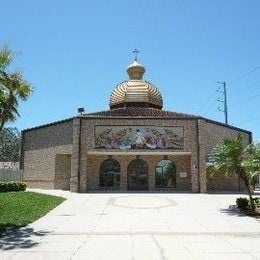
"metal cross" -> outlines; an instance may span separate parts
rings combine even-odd
[[[137,56],[140,51],[139,51],[136,49],[134,49],[133,52],[135,56],[135,61],[137,61]]]

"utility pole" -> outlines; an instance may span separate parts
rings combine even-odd
[[[226,82],[223,82],[224,96],[224,107],[225,119],[225,123],[228,124],[228,117],[227,102],[227,93],[226,86]]]
[[[228,124],[228,115],[227,100],[227,93],[226,82],[216,82],[222,84],[223,89],[221,91],[217,91],[220,92],[222,95],[221,99],[218,99],[219,102],[220,100],[223,104],[223,111],[222,109],[218,109],[223,112],[224,112],[225,118],[225,124]]]

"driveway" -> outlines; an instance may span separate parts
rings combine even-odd
[[[128,193],[78,194],[60,191],[39,191],[46,193],[65,196],[69,199],[45,216],[27,227],[10,234],[4,238],[0,239],[0,259],[42,259],[46,260],[53,259],[57,260],[62,259],[138,259],[143,260],[166,259],[260,259],[260,222],[256,219],[238,215],[229,211],[228,206],[234,203],[236,197],[241,196],[236,194],[187,194],[183,193],[169,194],[141,193]]]

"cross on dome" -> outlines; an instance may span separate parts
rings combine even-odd
[[[138,49],[134,49],[132,52],[134,53],[135,57],[135,61],[137,61],[137,55],[138,55],[140,51]]]

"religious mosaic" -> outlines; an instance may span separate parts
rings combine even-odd
[[[183,127],[155,127],[125,126],[95,126],[95,148],[118,149],[183,149]]]

